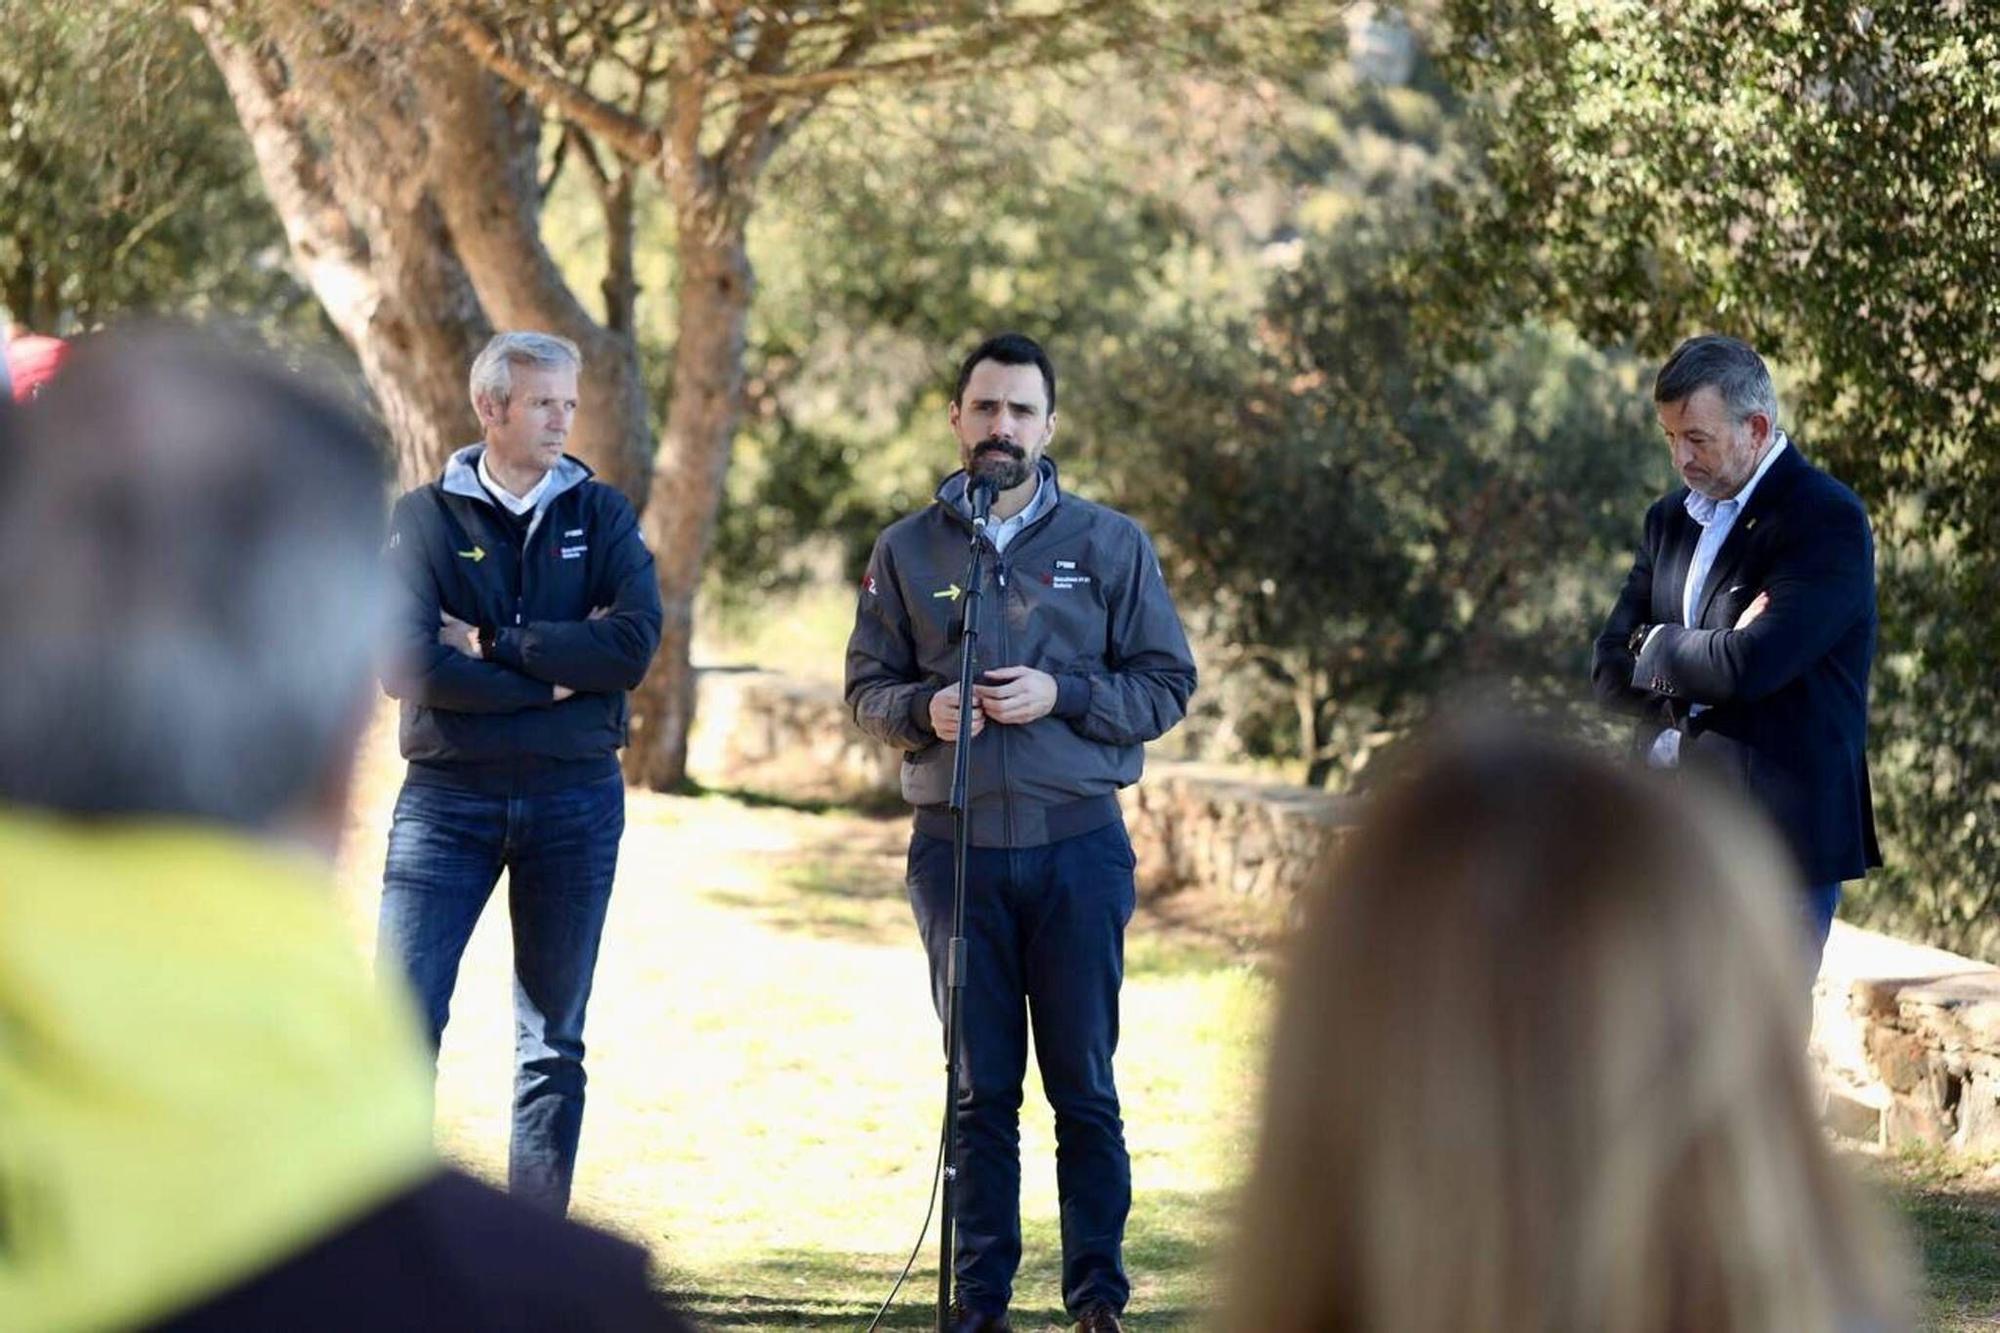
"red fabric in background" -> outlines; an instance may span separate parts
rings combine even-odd
[[[54,376],[68,355],[69,345],[65,340],[44,335],[22,334],[9,341],[6,347],[6,356],[15,402],[27,402],[33,398],[47,380]]]

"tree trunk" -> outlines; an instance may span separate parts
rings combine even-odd
[[[634,697],[633,736],[626,760],[627,777],[658,791],[672,789],[684,781],[688,735],[694,711],[694,677],[690,659],[695,599],[714,528],[740,410],[744,348],[753,281],[741,212],[685,207],[679,218],[681,271],[673,398],[652,479],[652,499],[645,516],[646,535],[656,560],[665,615],[662,646],[645,681]]]
[[[492,333],[437,210],[427,202],[416,217],[378,237],[376,269],[381,276],[381,296],[360,339],[350,339],[395,445],[398,483],[404,490],[438,479],[451,451],[479,437],[466,386],[471,359]]]
[[[568,448],[641,509],[646,506],[653,446],[635,336],[594,320],[574,295],[542,240],[537,172],[542,114],[525,96],[510,92],[459,48],[441,45],[428,50],[416,77],[430,151],[428,179],[485,311],[499,328],[550,332],[576,341],[586,363],[580,382],[581,402]],[[611,216],[620,206],[630,215],[630,191],[604,201],[611,235],[630,231],[630,219]],[[613,269],[627,257],[614,253],[607,257]]]
[[[1301,753],[1306,762],[1304,785],[1315,789],[1324,788],[1338,765],[1328,734],[1326,685],[1323,673],[1309,664],[1296,673],[1294,701],[1299,720]]]
[[[394,447],[399,483],[406,488],[436,478],[449,451],[473,438],[477,427],[466,395],[466,369],[491,330],[435,200],[420,186],[421,161],[409,145],[420,140],[388,88],[374,88],[363,105],[353,85],[369,73],[359,61],[335,67],[285,32],[253,45],[200,9],[187,15],[207,44],[248,135],[267,193],[285,227],[293,258],[339,333],[352,349],[377,402]]]

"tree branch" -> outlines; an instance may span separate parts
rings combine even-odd
[[[454,3],[445,3],[439,10],[439,20],[447,32],[486,70],[581,125],[622,156],[639,163],[658,160],[664,143],[659,131],[642,120],[599,99],[554,70],[520,60],[508,52],[494,34]]]
[[[971,67],[1011,70],[1023,68],[1038,58],[1033,49],[1021,49],[1013,60],[992,63],[992,53],[1005,47],[1030,48],[1036,39],[1064,31],[1095,15],[1116,10],[1116,0],[1084,0],[1070,8],[1044,14],[1013,17],[1002,23],[982,24],[948,45],[862,64],[858,54],[878,44],[876,28],[855,28],[839,53],[821,68],[797,72],[763,72],[748,67],[743,73],[719,77],[717,84],[743,97],[812,95],[868,81],[920,80]]]

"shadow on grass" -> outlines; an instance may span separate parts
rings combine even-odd
[[[724,1275],[682,1271],[671,1273],[667,1294],[677,1307],[703,1328],[739,1330],[862,1330],[876,1313],[902,1269],[902,1258],[849,1252],[792,1250],[770,1253]],[[1226,1198],[1218,1192],[1154,1192],[1137,1197],[1125,1244],[1125,1261],[1134,1285],[1132,1323],[1157,1333],[1200,1328],[1209,1300],[1213,1243],[1226,1213]],[[1024,1253],[1009,1318],[1019,1333],[1072,1327],[1060,1300],[1060,1241],[1053,1220],[1024,1226]],[[911,1331],[935,1327],[936,1248],[934,1231],[928,1235],[908,1279],[878,1327]]]
[[[1901,1215],[1922,1271],[1925,1300],[1923,1328],[1943,1333],[2000,1326],[2000,1188],[1993,1184],[2000,1162],[1991,1156],[1964,1158],[1939,1151],[1905,1150],[1889,1157],[1866,1157],[1854,1163]]]
[[[2000,1195],[1941,1193],[1905,1193],[1898,1202],[1921,1256],[1933,1329],[1991,1328],[2000,1323]]]
[[[908,807],[897,792],[877,792],[847,801],[827,799],[794,797],[750,788],[707,786],[693,779],[685,779],[674,794],[692,798],[714,797],[730,800],[749,808],[764,809],[781,809],[810,814],[846,814],[864,818],[881,818],[907,814]]]
[[[704,890],[707,900],[749,914],[773,929],[853,943],[900,947],[918,939],[906,889],[902,829],[896,828],[893,841],[876,836],[857,837],[851,824],[839,836],[802,842],[795,859],[774,866],[754,887]],[[1230,901],[1225,897],[1180,893],[1161,899],[1143,898],[1126,933],[1126,975],[1136,978],[1202,974],[1239,966],[1263,967],[1280,930],[1263,909]]]
[[[776,866],[751,889],[708,889],[703,895],[714,903],[751,914],[762,924],[778,930],[803,933],[817,938],[885,946],[903,946],[917,938],[904,886],[900,854],[892,858],[879,852],[817,853],[807,849],[800,859]]]

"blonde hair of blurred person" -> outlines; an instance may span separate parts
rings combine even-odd
[[[1258,1156],[1245,1199],[1225,1328],[1263,1333],[1776,1333],[1901,1327],[1900,1242],[1857,1192],[1825,1143],[1803,1054],[1806,950],[1786,904],[1791,874],[1771,836],[1714,798],[1666,788],[1557,741],[1490,731],[1444,743],[1381,797],[1308,912],[1282,985]]]

